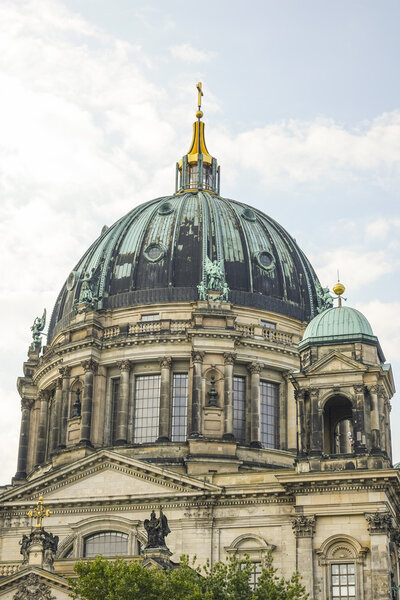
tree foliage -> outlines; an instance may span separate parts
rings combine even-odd
[[[111,561],[99,556],[92,561],[79,561],[75,566],[77,578],[69,580],[72,598],[83,600],[259,600],[309,600],[298,573],[294,573],[288,578],[278,576],[270,554],[269,555],[254,590],[250,585],[249,580],[254,565],[248,557],[240,560],[231,556],[226,562],[220,561],[211,567],[209,563],[202,567],[197,566],[186,556],[182,556],[179,568],[165,571],[157,568],[145,568],[138,562],[126,562],[121,558]]]

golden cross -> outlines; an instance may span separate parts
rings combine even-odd
[[[40,496],[36,506],[33,510],[30,510],[27,514],[28,517],[36,519],[36,527],[41,528],[43,524],[43,518],[49,516],[54,513],[45,507],[42,496]]]
[[[198,91],[198,107],[200,110],[201,106],[201,98],[203,95],[202,88],[202,84],[203,83],[199,82],[196,87]]]

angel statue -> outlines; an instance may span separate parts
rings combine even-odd
[[[31,344],[31,349],[35,350],[41,348],[41,336],[46,334],[42,333],[46,323],[46,310],[45,308],[42,317],[36,317],[33,324],[31,328],[33,340]]]
[[[159,548],[166,547],[165,538],[170,532],[168,525],[167,517],[163,513],[160,507],[160,517],[157,519],[154,509],[151,513],[150,520],[146,519],[144,522],[144,527],[146,530],[148,538],[148,542],[146,546],[147,549],[152,548]]]

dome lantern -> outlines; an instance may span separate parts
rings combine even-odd
[[[181,193],[189,191],[194,191],[205,190],[211,193],[219,194],[220,186],[220,169],[215,158],[210,155],[206,147],[204,132],[205,126],[201,119],[203,115],[201,108],[201,101],[203,94],[201,81],[196,85],[198,92],[198,109],[196,113],[197,120],[193,125],[193,139],[189,150],[176,165],[176,193]]]

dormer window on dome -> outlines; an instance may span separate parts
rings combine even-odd
[[[176,193],[181,193],[191,191],[205,190],[212,193],[219,194],[220,188],[220,169],[215,158],[210,155],[206,146],[204,134],[204,124],[201,120],[203,113],[201,109],[201,101],[203,94],[201,82],[196,85],[198,92],[198,109],[196,113],[197,120],[193,125],[193,138],[189,152],[176,164]]]

